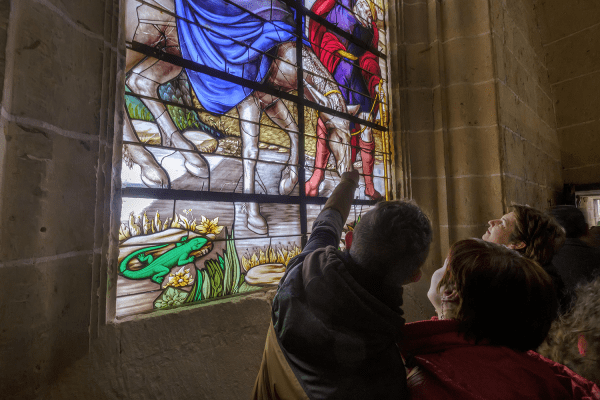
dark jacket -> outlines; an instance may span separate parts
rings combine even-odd
[[[271,345],[270,351],[266,349],[254,392],[254,399],[299,398],[282,396],[276,388],[285,386],[293,392],[295,378],[309,399],[379,399],[404,399],[406,395],[406,378],[404,366],[396,343],[400,338],[400,331],[404,323],[400,306],[402,302],[402,291],[398,290],[394,296],[373,296],[349,272],[353,263],[349,255],[337,250],[344,221],[340,212],[334,209],[325,209],[315,221],[310,238],[302,253],[290,262],[281,281],[272,306],[272,333],[278,346]],[[286,363],[283,367],[278,361],[271,367],[269,361],[279,351],[285,357]],[[291,371],[295,375],[277,374],[284,384],[279,385],[275,382],[278,378],[269,372],[274,369]]]
[[[541,399],[545,400],[562,399],[595,400],[600,399],[600,390],[596,385],[576,374],[565,366],[554,362],[532,351],[520,352],[501,346],[478,344],[466,340],[458,331],[458,322],[454,320],[434,320],[406,324],[403,339],[400,345],[408,367],[412,368],[408,376],[408,385],[411,399],[455,399],[468,400]]]
[[[556,267],[553,263],[554,258],[550,263],[541,266],[550,276],[552,280],[556,295],[557,303],[558,301],[557,317],[565,313],[570,309],[573,296],[571,292],[567,290],[564,282],[562,277],[559,273]]]
[[[591,247],[581,240],[576,238],[567,238],[564,244],[554,257],[552,263],[556,268],[564,283],[567,291],[572,292],[578,283],[583,282],[589,282],[594,278],[594,274],[600,272],[600,249]]]

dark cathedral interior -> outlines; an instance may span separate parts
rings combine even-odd
[[[225,399],[600,399],[600,153],[600,2],[591,0],[91,0],[0,0],[0,397],[6,399]]]

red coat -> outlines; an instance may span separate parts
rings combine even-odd
[[[504,400],[509,399],[569,399],[596,400],[600,399],[600,389],[594,384],[578,375],[563,365],[554,362],[532,351],[526,352],[517,352],[506,347],[481,344],[477,345],[465,340],[458,332],[458,322],[450,320],[441,321],[435,318],[430,321],[423,321],[406,324],[404,337],[399,345],[407,366],[414,369],[409,372],[408,384],[411,398],[418,399]]]

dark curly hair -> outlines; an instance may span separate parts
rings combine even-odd
[[[565,238],[565,231],[553,217],[535,208],[525,205],[516,204],[512,206],[514,210],[516,221],[515,227],[509,238],[509,243],[516,243],[521,242],[525,243],[525,247],[517,250],[526,257],[536,261],[543,266],[549,264],[557,250],[564,244]]]
[[[508,347],[520,351],[524,351],[537,348],[546,337],[557,310],[557,301],[551,277],[543,269],[538,263],[504,246],[477,239],[467,239],[455,243],[450,249],[448,267],[438,286],[439,291],[443,286],[455,288],[459,298],[456,318],[460,323],[459,328],[466,338],[479,342]]]
[[[377,278],[393,280],[395,284],[402,283],[416,271],[423,263],[427,257],[432,239],[432,229],[429,219],[415,203],[411,201],[396,200],[379,202],[376,206],[362,217],[354,229],[352,245],[350,249],[350,255],[362,270]]]

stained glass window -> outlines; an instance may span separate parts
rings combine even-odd
[[[126,60],[125,121],[123,130],[122,203],[117,290],[117,317],[251,291],[269,285],[276,285],[290,259],[300,252],[310,232],[310,227],[343,172],[356,167],[362,176],[345,232],[349,230],[377,198],[391,195],[391,142],[388,131],[385,0],[126,0]]]

